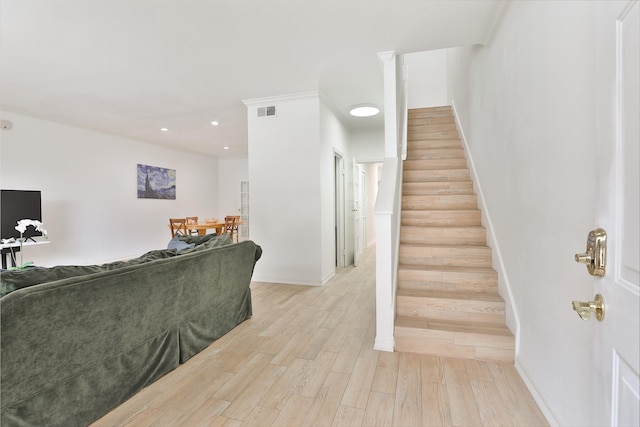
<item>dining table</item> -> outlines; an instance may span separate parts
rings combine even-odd
[[[198,233],[198,235],[205,235],[209,229],[215,230],[216,234],[220,235],[224,233],[225,221],[223,220],[216,220],[214,221],[211,220],[202,222],[194,223],[186,223],[187,230],[196,230]],[[242,225],[244,224],[243,220],[235,223],[237,225]]]
[[[216,234],[220,235],[224,233],[225,222],[216,220],[217,221],[209,221],[194,223],[187,223],[187,230],[196,230],[198,233],[198,235],[205,235],[209,229],[215,230]]]

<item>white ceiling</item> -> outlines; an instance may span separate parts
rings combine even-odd
[[[5,110],[222,158],[244,157],[247,153],[247,119],[243,100],[320,90],[349,126],[361,129],[370,123],[380,125],[381,117],[354,122],[347,117],[349,105],[364,103],[382,103],[382,76],[376,53],[392,50],[402,54],[484,42],[499,18],[505,2],[501,0],[288,0],[0,0],[0,107]],[[221,121],[220,127],[210,126],[212,120]]]

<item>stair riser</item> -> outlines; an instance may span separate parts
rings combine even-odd
[[[480,226],[481,222],[481,214],[479,210],[444,210],[440,211],[436,210],[428,211],[403,211],[401,217],[401,224],[408,226]]]
[[[484,230],[480,228],[434,227],[413,227],[401,226],[400,239],[400,243],[411,243],[427,245],[486,245],[486,234]]]
[[[433,298],[402,296],[397,296],[397,315],[404,316],[426,318],[441,321],[461,321],[478,322],[500,326],[504,325],[505,319],[504,302],[465,300],[456,300],[441,298]]]
[[[442,118],[446,117],[450,119],[454,119],[451,109],[442,109],[440,110],[433,110],[429,111],[423,110],[422,111],[418,110],[409,110],[408,117],[412,123],[413,119]]]
[[[410,136],[414,134],[421,133],[435,132],[442,131],[456,131],[457,133],[457,128],[455,122],[434,123],[418,125],[412,122],[412,124],[407,127],[407,135]]]
[[[430,182],[453,181],[468,181],[470,178],[469,169],[453,169],[451,170],[417,170],[403,171],[403,182]]]
[[[497,293],[498,282],[496,273],[462,272],[414,270],[402,268],[398,270],[398,288],[405,289],[444,291],[479,292],[493,292]]]
[[[456,148],[462,148],[461,142],[459,138],[453,138],[451,139],[432,140],[424,141],[407,141],[407,148],[408,154],[415,150],[429,150],[433,149]]]
[[[456,182],[428,182],[408,183],[404,183],[402,191],[403,195],[436,195],[440,194],[444,195],[449,194],[473,194],[473,186],[471,181],[458,181]]]
[[[461,267],[491,267],[491,250],[487,247],[458,247],[452,248],[446,247],[416,246],[400,245],[399,262],[403,265],[438,266]]]
[[[467,163],[465,158],[443,159],[421,160],[405,160],[403,166],[403,171],[420,170],[433,170],[456,169],[463,169],[467,168]]]
[[[454,147],[456,148],[444,148],[422,149],[408,150],[407,159],[410,160],[427,160],[442,159],[465,158],[464,152],[462,148]]]
[[[395,328],[395,351],[434,355],[446,357],[514,363],[515,347],[513,337],[495,337],[478,334],[460,333],[444,331],[420,330],[409,328]]]
[[[407,134],[407,141],[420,141],[424,140],[445,139],[454,139],[459,138],[458,130],[444,130],[442,131],[420,132],[416,132],[411,135]]]
[[[408,129],[414,126],[418,127],[419,126],[437,124],[451,123],[455,123],[455,118],[451,115],[443,115],[445,116],[427,117],[422,118],[418,117],[412,117],[411,124],[408,125]]]
[[[413,210],[453,210],[457,209],[468,210],[472,210],[477,208],[477,199],[476,195],[470,194],[462,195],[408,195],[402,196],[402,209]]]

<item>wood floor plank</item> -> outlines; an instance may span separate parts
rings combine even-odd
[[[393,419],[395,400],[395,396],[391,394],[376,392],[370,392],[363,422],[363,426],[391,426]]]
[[[372,386],[372,391],[395,395],[397,385],[399,361],[400,353],[380,352]]]
[[[301,359],[296,359],[289,365],[284,373],[273,383],[268,392],[261,400],[260,405],[269,408],[282,409],[296,388],[311,364],[311,360]]]
[[[174,425],[187,427],[201,425],[207,425],[217,417],[221,415],[224,410],[230,405],[230,402],[213,398],[209,398],[200,405],[194,411],[186,413],[180,418],[176,419]]]
[[[445,377],[453,425],[460,426],[478,426],[482,425],[481,418],[466,369],[455,369],[461,364],[455,363],[447,363],[450,361],[457,361],[457,359],[447,359],[445,362]]]
[[[241,427],[259,427],[268,426],[272,424],[280,412],[276,409],[271,408],[267,408],[260,406],[255,406],[247,416],[243,422]]]
[[[238,420],[243,421],[247,415],[264,397],[275,382],[286,370],[285,366],[270,364],[265,366],[258,376],[233,400],[231,405],[225,409],[221,415]]]
[[[408,353],[402,353],[400,356],[399,367],[393,423],[394,426],[417,426],[422,424],[422,404],[420,355]]]
[[[348,406],[362,409],[366,408],[370,392],[376,369],[378,358],[378,353],[370,354],[366,353],[358,357],[351,375],[341,403],[344,406]]]
[[[334,427],[356,427],[361,426],[364,418],[364,410],[360,409],[343,406],[339,406],[338,410],[331,426]]]
[[[542,426],[548,425],[512,363],[483,362],[406,353],[392,353],[373,350],[375,335],[375,252],[373,247],[366,250],[358,267],[341,268],[325,286],[314,287],[252,282],[253,316],[175,370],[166,375],[93,424],[102,427],[124,426],[238,426],[282,427],[310,425],[315,426],[471,426],[475,425]]]
[[[301,425],[308,413],[309,409],[313,403],[314,399],[315,398],[298,395],[292,395],[285,406],[280,412],[278,416],[274,421],[272,425],[275,427],[280,426],[297,426]]]
[[[214,397],[223,400],[234,401],[242,392],[260,373],[269,363],[271,356],[263,353],[256,353],[242,369],[237,373],[214,394]]]
[[[294,394],[314,398],[320,389],[326,377],[329,373],[334,362],[337,356],[337,353],[329,352],[321,352],[317,359],[312,364],[302,377]]]
[[[449,404],[448,392],[445,384],[426,382],[422,382],[422,426],[452,426],[451,411]]]
[[[349,380],[349,375],[335,372],[330,372],[327,376],[325,381],[316,396],[307,416],[303,422],[302,426],[326,426],[331,424],[339,407],[345,389]]]

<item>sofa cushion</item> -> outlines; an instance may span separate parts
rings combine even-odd
[[[195,243],[188,243],[182,240],[178,237],[175,237],[170,240],[168,244],[167,249],[174,249],[179,251],[183,249],[187,249],[195,247]]]
[[[230,237],[227,233],[222,235],[207,235],[211,237],[203,241],[203,243],[199,244],[192,248],[188,248],[177,251],[179,255],[183,255],[188,253],[200,251],[211,248],[219,247],[229,245],[233,243],[230,239]]]
[[[12,291],[39,284],[84,275],[96,273],[101,271],[100,267],[93,265],[89,266],[58,266],[49,268],[41,267],[34,267],[21,270],[12,270],[4,272],[0,275],[0,281],[2,284],[0,287],[1,297]]]
[[[172,249],[162,249],[160,250],[153,250],[148,252],[144,254],[139,257],[127,260],[121,261],[117,261],[101,265],[100,268],[103,271],[107,271],[116,269],[131,265],[135,265],[159,259],[163,259],[172,257],[176,255],[176,250]]]
[[[15,290],[39,284],[85,275],[109,271],[131,265],[139,264],[159,259],[169,258],[176,255],[176,250],[152,250],[139,257],[124,261],[118,261],[101,265],[88,265],[84,266],[66,265],[52,267],[48,268],[44,267],[33,267],[22,270],[12,270],[3,272],[0,276],[0,297],[1,297]]]
[[[218,235],[214,233],[215,234],[195,235],[181,236],[177,236],[179,240],[184,242],[188,244],[193,244],[198,245],[203,244],[211,240],[219,237]]]

